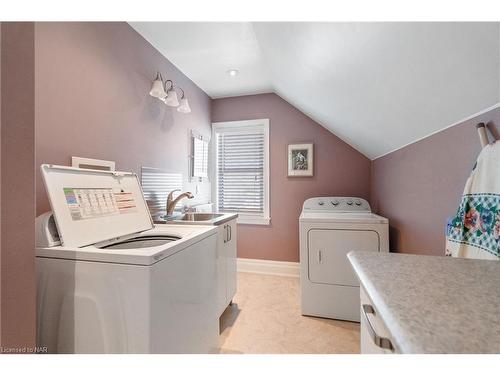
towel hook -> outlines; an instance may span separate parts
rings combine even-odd
[[[477,124],[476,127],[480,140],[480,141],[482,148],[489,144],[488,136],[487,135],[486,128],[485,124],[481,122],[482,123]]]

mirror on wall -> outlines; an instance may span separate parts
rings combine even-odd
[[[191,133],[191,145],[192,149],[191,158],[192,162],[191,165],[191,178],[198,178],[201,180],[204,178],[208,178],[208,149],[209,145],[208,141],[203,139],[201,135],[193,131]]]

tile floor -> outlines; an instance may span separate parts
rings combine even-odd
[[[332,353],[359,353],[359,324],[350,322],[301,316],[300,311],[300,302],[299,298],[300,288],[298,278],[263,275],[251,273],[238,273],[238,291],[234,299],[233,305],[228,307],[221,318],[221,353],[231,354],[246,353],[261,354]]]

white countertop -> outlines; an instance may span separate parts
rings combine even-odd
[[[500,353],[500,261],[461,259],[445,257],[387,253],[363,252],[354,251],[347,255],[357,275],[390,333],[397,352],[404,353]]]

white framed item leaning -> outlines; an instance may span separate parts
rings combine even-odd
[[[313,152],[313,143],[305,143],[303,144],[292,144],[288,145],[288,176],[291,177],[309,176],[313,176],[313,161],[314,157]]]

